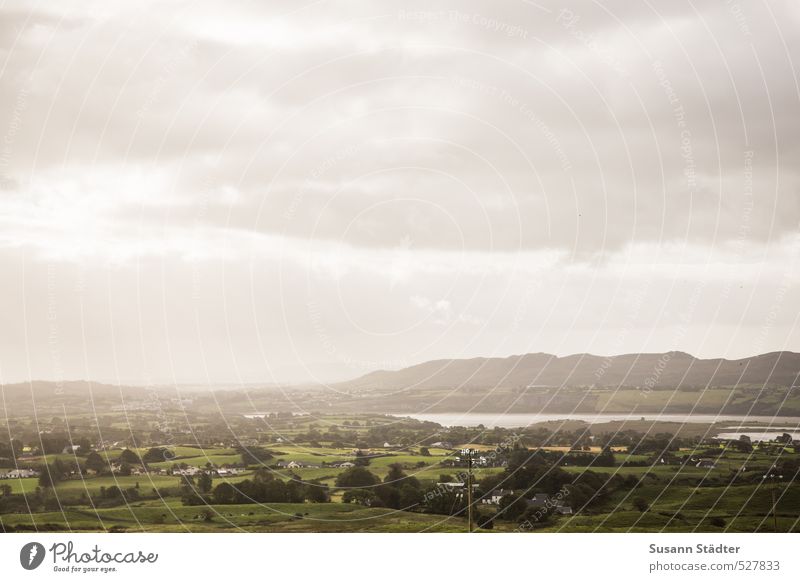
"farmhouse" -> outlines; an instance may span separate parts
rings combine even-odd
[[[40,474],[36,471],[31,469],[15,469],[2,474],[0,474],[0,478],[9,479],[25,478],[36,477]]]
[[[485,504],[489,504],[498,505],[503,497],[507,495],[512,495],[514,494],[513,490],[498,489],[500,490],[494,490],[486,497],[481,501]]]
[[[528,503],[529,506],[540,508],[552,508],[555,513],[566,515],[571,515],[573,512],[571,507],[562,504],[560,500],[551,498],[548,494],[540,493],[536,493]]]
[[[190,467],[173,469],[172,474],[179,476],[194,476],[199,474],[203,471],[200,468],[192,466],[188,466]]]

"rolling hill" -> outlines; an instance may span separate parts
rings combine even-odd
[[[689,386],[694,387],[760,385],[792,386],[800,382],[800,354],[792,352],[774,352],[737,360],[715,359],[700,359],[683,352],[669,352],[660,354],[630,354],[606,357],[587,354],[579,354],[563,357],[542,353],[519,355],[502,358],[479,358],[459,360],[436,360],[395,371],[377,371],[343,384],[351,388],[371,388],[395,390],[413,388],[503,387],[618,386],[676,387]]]

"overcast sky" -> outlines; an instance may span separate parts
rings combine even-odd
[[[800,351],[800,236],[800,92],[795,65],[800,58],[800,5],[796,1],[544,2],[513,1],[391,2],[26,2],[0,1],[0,381],[86,378],[129,383],[336,380],[437,358],[499,356],[529,352],[610,354],[680,350],[702,357],[739,357],[775,350]]]

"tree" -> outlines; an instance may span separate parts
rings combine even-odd
[[[287,487],[283,480],[275,479],[264,484],[260,487],[255,488],[249,495],[250,498],[256,501],[269,502],[283,502],[287,501]]]
[[[606,445],[602,450],[601,454],[594,458],[593,463],[595,466],[610,467],[615,466],[615,460],[613,452],[610,446]]]
[[[386,477],[384,479],[384,483],[397,483],[406,478],[407,476],[404,472],[401,464],[397,463],[389,464],[389,470]]]
[[[142,460],[146,463],[153,463],[171,460],[175,456],[166,447],[152,447],[143,455]]]
[[[56,465],[56,462],[51,465],[44,465],[41,470],[38,481],[38,486],[45,488],[52,488],[63,478],[63,474]]]
[[[105,492],[105,496],[110,499],[118,499],[124,496],[122,491],[119,487],[115,486],[110,486],[112,487],[107,488]]]
[[[306,490],[301,480],[297,479],[291,479],[286,483],[285,492],[285,501],[292,503],[302,503],[306,497]]]
[[[7,497],[11,495],[12,494],[12,490],[11,486],[6,484],[2,484],[1,486],[0,484],[0,493],[3,497]]]
[[[273,458],[273,454],[268,450],[261,447],[255,446],[253,447],[240,447],[238,450],[241,456],[242,463],[245,465],[261,465]]]
[[[212,496],[216,504],[230,504],[235,503],[237,495],[237,491],[233,486],[226,482],[223,482],[216,486],[213,491]]]
[[[384,484],[377,486],[373,491],[380,502],[380,506],[388,507],[394,509],[400,509],[400,489],[396,486]]]
[[[182,475],[181,482],[181,496],[182,502],[186,505],[196,505],[203,504],[204,500],[199,495],[192,476]]]
[[[638,497],[633,500],[633,507],[642,513],[646,512],[649,508],[649,504],[646,499],[642,497]]]
[[[85,463],[85,469],[90,470],[100,473],[106,470],[107,466],[106,462],[101,455],[94,451],[92,451],[87,457]]]
[[[423,499],[423,495],[420,489],[408,483],[403,483],[399,489],[399,508],[407,510],[416,507],[422,503]]]
[[[201,493],[207,493],[211,491],[212,487],[212,478],[208,472],[202,472],[198,478],[197,485],[198,488]]]
[[[516,521],[525,513],[528,507],[528,500],[520,496],[512,494],[508,494],[501,497],[499,504],[498,517],[511,521]]]
[[[142,461],[136,453],[127,448],[122,451],[118,460],[121,464],[123,463],[127,463],[131,465],[141,465]]]
[[[420,455],[423,456],[432,456],[428,447],[421,447],[420,450]]]
[[[273,471],[267,468],[261,467],[254,472],[253,477],[253,481],[258,484],[264,484],[269,482],[275,479]]]
[[[543,507],[534,507],[532,506],[527,508],[525,512],[518,518],[518,522],[526,523],[533,528],[533,524],[544,525],[550,520],[553,515],[553,509],[547,506]]]
[[[364,467],[357,466],[349,468],[337,476],[335,483],[337,487],[345,487],[349,488],[362,487],[368,487],[379,483],[379,478]]]
[[[494,525],[494,515],[490,513],[479,513],[477,519],[477,524],[479,528],[484,529],[493,529]]]
[[[304,487],[304,496],[307,501],[314,503],[324,503],[329,501],[329,490],[328,486],[323,484],[313,482],[311,483],[307,483]]]
[[[10,447],[15,458],[21,456],[24,451],[24,447],[23,442],[17,439],[12,439],[10,443]]]
[[[458,492],[438,487],[425,492],[423,498],[424,507],[427,512],[446,515],[453,515],[462,514],[466,509],[466,496]]]
[[[362,451],[359,449],[355,455],[354,463],[356,466],[363,467],[368,466],[370,462],[370,458]]]

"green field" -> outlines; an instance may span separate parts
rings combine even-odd
[[[92,531],[118,529],[129,531],[172,532],[190,531],[195,532],[211,532],[215,531],[248,532],[418,532],[422,531],[439,532],[464,531],[466,526],[463,518],[424,514],[375,508],[367,508],[352,504],[333,503],[319,504],[295,504],[283,503],[264,505],[259,504],[186,507],[177,502],[156,502],[136,503],[123,508],[93,510],[88,508],[32,514],[1,515],[0,522],[6,527],[23,525],[35,529],[57,528],[69,531]],[[201,510],[209,510],[211,514],[210,522],[200,515]]]
[[[86,455],[58,454],[30,456],[36,450],[36,432],[16,465],[38,469],[45,463],[66,467],[52,485],[44,478],[6,479],[0,497],[0,531],[309,531],[338,532],[385,531],[466,531],[466,520],[451,501],[439,507],[422,496],[441,488],[439,481],[462,481],[465,468],[453,466],[459,448],[473,448],[489,456],[519,430],[527,430],[520,448],[506,450],[506,463],[490,468],[474,466],[474,481],[492,490],[505,488],[514,475],[507,470],[514,452],[523,453],[522,469],[536,450],[546,469],[559,474],[559,485],[530,478],[510,486],[518,497],[543,492],[552,494],[566,483],[577,492],[577,500],[564,499],[577,512],[572,515],[546,515],[529,530],[575,532],[678,531],[774,531],[798,531],[800,492],[795,473],[774,486],[778,503],[772,517],[771,489],[759,479],[774,466],[797,467],[797,454],[792,444],[763,443],[744,448],[707,439],[713,425],[634,420],[590,427],[596,440],[584,439],[588,424],[576,421],[497,431],[463,427],[447,428],[380,415],[333,415],[318,417],[280,417],[264,422],[240,417],[231,421],[266,460],[245,466],[241,444],[226,437],[227,423],[205,447],[187,440],[168,448],[171,458],[147,464],[151,470],[171,470],[174,466],[209,467],[235,466],[244,472],[232,477],[211,476],[211,486],[199,492],[199,477],[189,484],[183,477],[152,472],[127,476],[89,470]],[[400,504],[401,478],[378,486],[377,492],[395,491],[395,497],[354,498],[361,486],[337,487],[337,479],[349,469],[327,465],[343,461],[363,463],[371,475],[366,490],[385,480],[391,469],[413,479],[416,497]],[[479,503],[477,513],[492,521],[493,531],[515,531],[530,512],[505,517],[496,505]],[[680,439],[662,464],[661,449],[640,448],[641,443],[658,434]],[[116,441],[100,454],[110,461],[118,461],[126,441]],[[613,449],[613,466],[584,466],[588,459],[598,459]],[[430,448],[424,456],[421,443],[440,441],[453,442],[453,449]],[[216,495],[222,483],[236,485],[244,482],[231,497]],[[699,468],[690,458],[715,458],[715,468]],[[142,439],[149,447],[131,447],[141,458],[157,441]],[[616,441],[602,441],[610,432],[636,435]],[[240,504],[248,499],[277,499],[281,502]],[[119,415],[110,415],[101,422],[119,425]],[[292,461],[313,466],[288,469],[284,465]],[[265,482],[283,492],[267,495]],[[84,466],[81,472],[74,472],[76,462]],[[389,507],[414,508],[403,512]],[[305,503],[286,503],[305,498]]]

